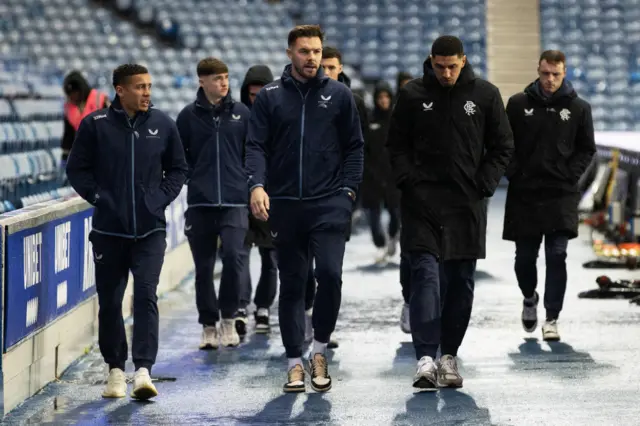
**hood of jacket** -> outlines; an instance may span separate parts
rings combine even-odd
[[[372,113],[372,120],[377,122],[385,120],[389,118],[392,112],[393,102],[393,91],[390,85],[386,81],[381,81],[376,85],[374,89],[373,94],[374,107]],[[389,108],[385,110],[380,109],[377,103],[377,98],[379,94],[384,92],[388,93],[391,102]]]
[[[547,97],[542,89],[539,79],[537,79],[525,88],[525,93],[530,97],[542,104],[553,104],[563,99],[573,99],[577,97],[577,94],[571,83],[565,78],[560,88],[551,96]]]
[[[425,86],[429,86],[436,85],[442,87],[436,76],[431,62],[431,58],[427,58],[423,65],[423,82]],[[472,82],[477,78],[470,63],[468,61],[462,69],[458,78],[458,79],[453,87],[460,86],[468,84]]]
[[[248,69],[240,89],[240,99],[243,104],[250,108],[252,105],[249,99],[248,87],[253,84],[265,85],[272,82],[274,78],[273,74],[269,67],[265,65],[254,65]]]

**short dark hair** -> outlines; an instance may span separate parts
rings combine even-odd
[[[464,54],[464,50],[462,41],[458,37],[447,35],[440,37],[436,39],[432,45],[431,52],[431,56],[455,56],[462,57]]]
[[[112,83],[114,88],[119,85],[126,84],[128,80],[131,76],[143,74],[148,74],[149,72],[147,68],[141,65],[137,64],[123,64],[114,69],[112,79]]]
[[[217,58],[211,57],[202,59],[197,66],[197,73],[198,77],[200,77],[218,74],[223,74],[228,73],[228,66],[221,60]]]
[[[331,46],[324,46],[323,49],[322,55],[322,59],[328,59],[337,58],[339,63],[342,64],[342,55],[340,51],[335,47]]]
[[[288,46],[290,47],[294,45],[298,38],[312,37],[316,37],[320,38],[321,42],[324,42],[324,34],[321,29],[319,25],[299,25],[294,28],[289,32],[288,39]]]
[[[539,65],[544,60],[549,63],[553,64],[562,63],[566,65],[566,59],[565,55],[562,51],[558,50],[545,50],[541,55],[539,61]]]

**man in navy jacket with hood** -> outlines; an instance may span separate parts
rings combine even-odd
[[[185,234],[189,242],[195,265],[196,303],[199,315],[199,323],[203,325],[200,349],[217,349],[219,340],[223,346],[233,347],[241,343],[236,329],[234,317],[239,306],[239,294],[246,261],[245,239],[248,226],[248,188],[243,162],[245,137],[250,113],[246,106],[233,100],[229,92],[228,66],[217,58],[205,58],[198,63],[197,69],[200,85],[195,102],[188,105],[182,110],[177,119],[177,124],[184,146],[189,172]],[[213,278],[218,236],[222,241],[222,270],[219,301],[216,297]],[[220,320],[220,336],[216,327]]]
[[[313,312],[314,340],[309,362],[312,389],[325,392],[332,387],[325,352],[337,319],[341,300],[342,268],[347,233],[357,189],[362,177],[364,143],[357,110],[352,94],[346,86],[325,76],[321,68],[323,34],[318,26],[297,26],[289,33],[287,53],[292,63],[286,67],[280,81],[271,82],[259,92],[253,107],[248,131],[246,163],[251,193],[251,210],[256,217],[269,222],[277,253],[280,275],[279,323],[289,365],[288,379],[283,388],[284,392],[305,392],[305,375],[301,360],[305,326],[304,302],[309,256],[314,257],[318,286]]]
[[[122,303],[130,270],[134,280],[133,335],[132,356],[136,371],[134,379],[132,398],[147,399],[158,395],[149,375],[158,351],[158,315],[156,291],[166,248],[166,228],[165,209],[178,195],[185,180],[187,169],[180,137],[172,119],[150,105],[151,78],[146,68],[135,63],[117,67],[113,73],[113,84],[117,95],[109,108],[97,110],[83,119],[79,127],[67,164],[67,175],[70,183],[79,195],[95,207],[90,238],[93,245],[97,291],[99,304],[99,344],[102,355],[110,370],[103,396],[109,398],[125,397],[127,386],[124,372],[128,349],[122,313]]]

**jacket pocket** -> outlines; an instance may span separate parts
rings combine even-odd
[[[143,188],[144,200],[145,205],[148,211],[154,215],[159,216],[164,216],[164,212],[168,204],[167,196],[161,189],[157,189],[152,192],[148,191]]]

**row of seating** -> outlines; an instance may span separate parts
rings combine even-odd
[[[12,99],[0,98],[0,122],[38,120],[62,120],[63,114],[63,99]]]
[[[60,147],[48,150],[39,150],[10,154],[0,155],[0,200],[8,200],[14,205],[19,205],[22,198],[47,191],[51,191],[58,188],[62,179],[62,171],[59,165],[61,153]]]
[[[64,125],[62,120],[54,121],[12,122],[0,123],[0,154],[13,153],[59,147],[63,135]]]

